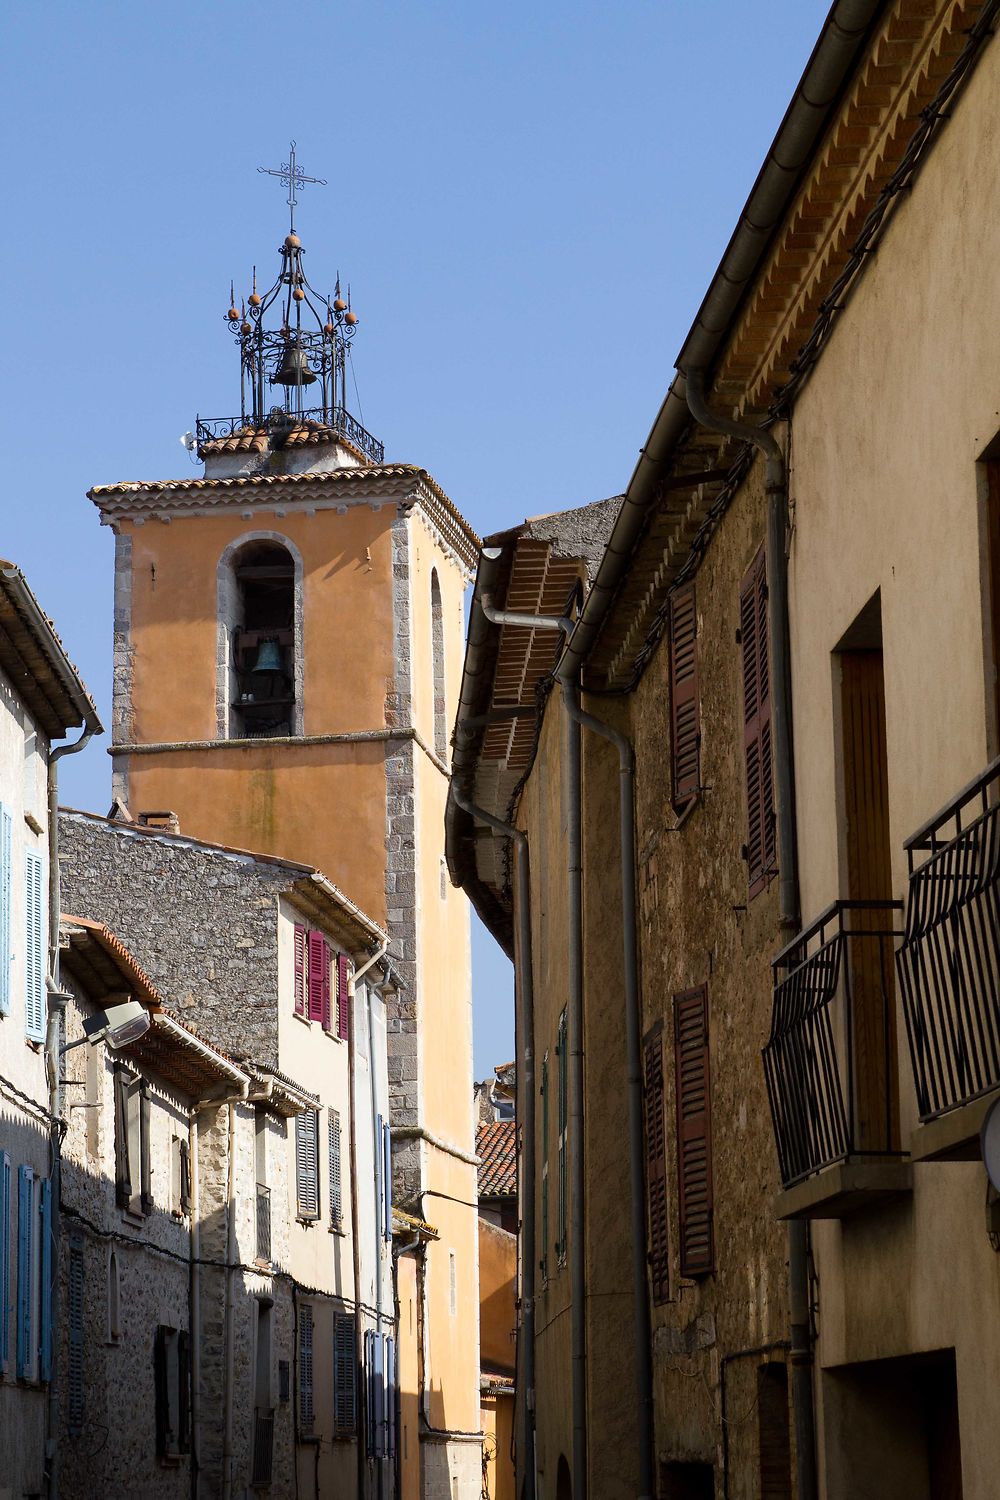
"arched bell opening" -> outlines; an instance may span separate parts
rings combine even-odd
[[[302,733],[301,674],[301,559],[286,538],[266,533],[242,538],[224,553],[219,570],[219,675],[217,702],[219,738],[252,739],[293,736]]]

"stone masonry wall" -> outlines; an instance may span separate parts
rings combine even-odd
[[[123,939],[159,989],[170,1008],[228,1055],[277,1066],[278,895],[291,884],[291,873],[248,856],[223,853],[159,833],[154,834],[87,815],[60,813],[60,874],[63,911],[102,922]]]
[[[418,1051],[416,973],[416,895],[414,746],[411,738],[389,744],[386,760],[386,880],[387,926],[390,937],[389,953],[404,985],[389,1002],[387,1025],[388,1074],[391,1120],[394,1127],[410,1127],[418,1125]],[[394,638],[395,680],[387,684],[386,727],[406,726],[412,722],[409,520],[399,515],[392,526]],[[415,1202],[421,1186],[421,1153],[418,1139],[393,1142],[393,1196],[402,1207]]]

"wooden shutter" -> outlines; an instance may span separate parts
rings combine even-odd
[[[191,1208],[190,1156],[188,1142],[180,1139],[179,1146],[180,1170],[180,1188],[179,1192],[180,1206],[183,1213],[189,1213]]]
[[[45,975],[44,930],[42,887],[42,858],[30,851],[26,854],[25,877],[26,914],[25,1009],[25,1031],[29,1039],[42,1042],[45,1035]]]
[[[307,956],[306,941],[306,928],[300,924],[295,924],[294,929],[294,1010],[296,1014],[304,1016],[307,1012],[306,983]]]
[[[140,1136],[140,1207],[143,1215],[151,1214],[154,1206],[151,1187],[150,1134],[150,1100],[147,1083],[144,1079],[140,1086],[139,1110]]]
[[[385,1233],[385,1211],[383,1129],[384,1123],[382,1115],[378,1113],[376,1120],[374,1147],[375,1188],[378,1207],[377,1212],[378,1217],[377,1232],[384,1237]]]
[[[70,1433],[77,1435],[83,1426],[84,1410],[84,1258],[82,1242],[71,1242],[69,1258],[68,1317],[68,1404],[67,1417]]]
[[[334,1419],[337,1432],[341,1435],[352,1435],[356,1426],[356,1326],[354,1314],[336,1313],[334,1320]]]
[[[28,1378],[32,1372],[32,1304],[33,1192],[34,1175],[31,1168],[23,1164],[18,1166],[17,1284],[16,1302],[17,1308],[17,1349],[16,1374],[19,1379]]]
[[[662,1023],[658,1023],[645,1038],[646,1157],[649,1231],[648,1254],[654,1303],[659,1304],[667,1300],[669,1293],[667,1190],[665,1151],[665,1102],[662,1045]]]
[[[191,1378],[190,1340],[187,1330],[179,1330],[177,1337],[178,1396],[177,1404],[178,1418],[178,1449],[180,1453],[187,1453],[190,1449],[190,1412]]]
[[[347,955],[342,954],[338,956],[337,967],[338,971],[337,992],[338,1016],[338,1036],[343,1040],[347,1040],[349,1036],[350,1018],[351,1011],[350,1002],[350,960]]]
[[[567,1251],[567,1176],[568,1172],[567,1149],[568,1117],[568,1051],[567,1014],[565,1008],[559,1018],[557,1038],[558,1090],[557,1106],[558,1110],[558,1234],[556,1247],[558,1259],[562,1260]]]
[[[700,726],[697,661],[697,620],[695,586],[692,582],[671,594],[669,609],[672,779],[674,804],[680,808],[700,791]]]
[[[299,1304],[299,1414],[302,1427],[311,1431],[314,1417],[313,1352],[313,1316],[311,1304]]]
[[[745,850],[750,899],[766,886],[776,873],[775,814],[773,777],[766,569],[766,553],[761,549],[743,580],[740,592],[740,638],[742,653],[744,747],[747,808],[747,839]]]
[[[154,1344],[154,1386],[156,1449],[158,1457],[163,1458],[168,1456],[170,1435],[169,1404],[167,1362],[167,1328],[161,1325],[156,1328]]]
[[[121,1065],[116,1065],[114,1073],[115,1168],[116,1174],[116,1202],[119,1208],[127,1208],[132,1198],[128,1145],[128,1092],[130,1077]]]
[[[311,930],[308,934],[308,1018],[323,1023],[324,1017],[324,960],[326,944],[322,934]]]
[[[396,1449],[396,1347],[394,1339],[387,1335],[385,1343],[385,1381],[387,1424],[386,1457],[394,1458]]]
[[[680,1244],[680,1268],[683,1276],[697,1276],[710,1273],[714,1266],[712,1175],[710,1128],[710,1095],[707,990],[703,986],[674,996],[676,1091]]]
[[[10,1245],[11,1225],[11,1163],[6,1153],[0,1151],[0,1372],[6,1372],[9,1359]]]
[[[318,1110],[307,1109],[296,1116],[296,1181],[298,1218],[305,1220],[314,1220],[319,1217],[318,1166]]]
[[[39,1341],[39,1379],[45,1383],[50,1379],[52,1359],[52,1298],[53,1294],[52,1275],[52,1203],[51,1180],[43,1179],[40,1184],[39,1223],[40,1243],[39,1266],[39,1302],[40,1318]]]
[[[342,1226],[341,1132],[340,1114],[337,1110],[330,1108],[328,1112],[329,1197],[330,1203],[330,1219],[331,1227],[338,1229]]]
[[[11,943],[11,899],[12,815],[5,806],[0,805],[0,1014],[9,1014],[11,1006],[10,989],[10,979],[12,954]]]
[[[791,1448],[787,1368],[783,1363],[773,1362],[757,1368],[757,1396],[760,1484],[760,1500],[791,1500]]]

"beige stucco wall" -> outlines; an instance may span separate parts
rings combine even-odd
[[[839,857],[835,693],[831,650],[867,600],[881,589],[894,896],[906,895],[905,839],[985,766],[995,742],[987,702],[979,458],[1000,428],[1000,291],[989,269],[1000,257],[1000,195],[998,189],[1000,46],[991,41],[843,315],[793,414],[794,526],[790,562],[795,735],[803,916],[807,921],[846,889]],[[915,1165],[912,1200],[813,1229],[821,1291],[819,1353],[821,1365],[955,1346],[966,1500],[983,1500],[996,1492],[996,1431],[1000,1382],[1000,1261],[987,1242],[983,1222],[985,1176],[976,1164]],[[902,1014],[898,1016],[900,1092],[904,1142],[917,1119]],[[835,1466],[826,1493],[840,1495]]]

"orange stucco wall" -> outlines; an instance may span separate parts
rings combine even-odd
[[[482,1368],[505,1374],[514,1374],[515,1347],[512,1335],[516,1325],[515,1296],[515,1282],[517,1262],[517,1239],[515,1235],[481,1218],[478,1223],[480,1278],[480,1355]]]

